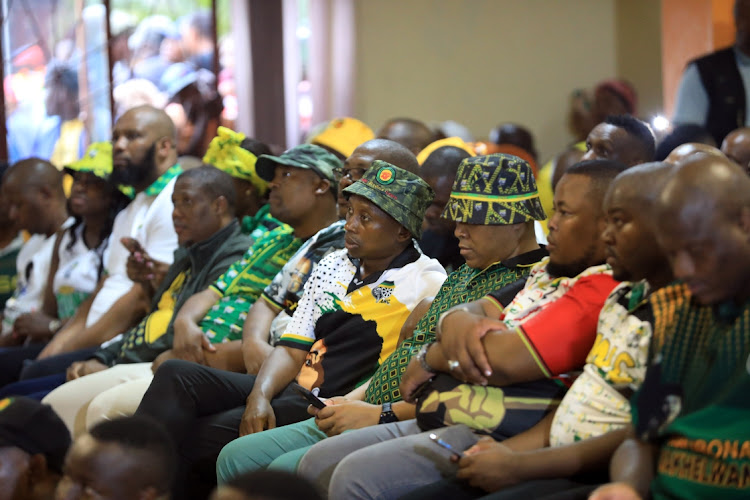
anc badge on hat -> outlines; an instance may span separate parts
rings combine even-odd
[[[504,154],[494,154],[464,159],[459,167],[449,200],[443,213],[442,217],[458,222],[482,225],[507,225],[520,223],[532,220],[544,220],[546,217],[540,202],[536,184],[531,168],[527,162],[515,156]]]
[[[406,228],[416,238],[420,238],[422,221],[426,210],[432,202],[434,195],[432,188],[417,175],[380,160],[375,160],[361,179],[343,190],[346,195],[356,194],[365,198],[372,202]]]

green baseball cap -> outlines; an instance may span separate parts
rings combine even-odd
[[[276,165],[283,165],[297,168],[313,170],[319,176],[330,181],[332,185],[332,191],[336,197],[337,187],[337,181],[336,172],[343,168],[343,163],[337,157],[320,146],[309,144],[305,144],[289,149],[280,156],[266,155],[261,155],[256,162],[256,172],[263,179],[269,183],[273,178]]]
[[[425,212],[434,199],[434,192],[430,186],[417,175],[407,171],[381,160],[374,160],[362,178],[342,191],[347,195],[355,194],[366,198],[388,214],[407,229],[417,239],[421,237],[421,227]]]
[[[512,155],[501,153],[468,158],[462,161],[457,172],[450,198],[441,217],[457,222],[480,225],[509,225],[534,220],[545,220],[546,216],[540,201],[536,183],[531,167],[525,160]]]

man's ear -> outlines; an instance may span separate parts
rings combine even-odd
[[[166,136],[157,140],[156,145],[156,153],[159,158],[166,158],[175,148],[175,142],[173,138]]]
[[[399,231],[397,235],[397,241],[400,242],[406,242],[412,239],[412,235],[410,231],[403,226],[399,226]]]
[[[160,496],[156,488],[152,486],[149,486],[139,491],[138,500],[155,500],[159,498],[166,498],[166,496]]]
[[[31,485],[38,484],[45,480],[49,472],[49,471],[45,455],[39,453],[30,457],[29,464],[29,472],[28,477]]]
[[[36,194],[43,200],[49,200],[53,198],[53,193],[51,189],[47,186],[46,185],[42,185],[37,188]]]
[[[743,231],[750,237],[750,207],[745,206],[741,208],[740,213],[740,226]]]
[[[216,215],[223,215],[229,213],[229,207],[227,199],[223,196],[219,196],[219,197],[213,200],[212,205],[213,210]]]
[[[332,186],[330,180],[320,178],[319,182],[315,191],[316,194],[324,194],[331,190]]]

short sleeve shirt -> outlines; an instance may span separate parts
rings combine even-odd
[[[563,399],[555,414],[550,433],[551,446],[558,446],[600,435],[630,423],[630,406],[628,400],[619,392],[626,389],[639,387],[645,375],[649,348],[653,327],[653,314],[648,302],[643,300],[647,286],[644,281],[634,285],[630,283],[621,283],[609,296],[599,316],[596,338],[593,346],[587,357],[583,372],[576,380]]]
[[[327,227],[322,229],[303,244],[295,254],[285,265],[266,288],[261,296],[275,310],[281,311],[272,322],[271,331],[271,343],[275,344],[283,333],[302,295],[304,286],[313,270],[322,258],[334,251],[344,248],[345,221],[337,221]]]
[[[101,289],[97,292],[86,319],[86,327],[91,326],[101,318],[119,298],[129,291],[133,284],[127,276],[127,260],[130,252],[119,242],[122,237],[131,237],[139,241],[148,255],[160,262],[171,264],[178,243],[172,220],[172,195],[177,176],[183,171],[176,164],[161,176],[145,190],[137,194],[131,203],[116,216],[112,231],[112,245],[108,247],[105,265],[107,276]]]
[[[276,345],[308,351],[308,355],[297,381],[309,389],[318,387],[323,398],[344,394],[369,378],[375,370],[395,349],[403,322],[420,301],[437,293],[445,278],[445,271],[437,261],[426,257],[411,247],[396,258],[389,268],[358,283],[355,279],[359,269],[350,259],[345,248],[332,253],[320,262],[307,282],[303,296],[286,330]]]
[[[206,314],[199,325],[212,343],[241,339],[242,329],[249,309],[279,271],[301,246],[304,241],[295,237],[291,228],[285,225],[277,228],[263,236],[252,245],[241,259],[234,263],[210,288],[219,295],[219,299]]]

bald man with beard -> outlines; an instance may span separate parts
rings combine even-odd
[[[679,165],[665,186],[653,215],[657,224],[658,243],[669,259],[674,276],[688,286],[693,300],[677,314],[674,328],[679,334],[665,338],[647,373],[641,389],[633,398],[634,438],[623,442],[610,463],[611,483],[601,488],[590,497],[595,500],[651,498],[748,498],[750,485],[743,477],[750,466],[747,393],[750,389],[750,320],[750,179],[741,168],[729,160],[713,157],[700,157]]]
[[[130,109],[118,119],[113,130],[113,170],[110,180],[115,183],[132,186],[136,197],[116,218],[112,232],[112,242],[105,265],[105,272],[96,291],[81,305],[75,315],[56,335],[39,356],[37,362],[25,368],[22,378],[35,378],[64,370],[72,362],[87,358],[99,345],[136,324],[148,311],[151,291],[156,289],[173,259],[173,253],[177,246],[177,238],[171,218],[173,207],[171,198],[176,178],[182,171],[177,161],[175,128],[171,120],[162,110],[147,105]]]

